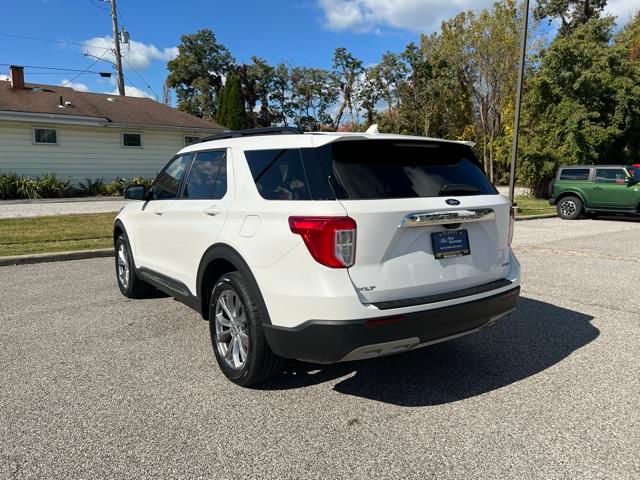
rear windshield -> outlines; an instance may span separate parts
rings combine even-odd
[[[375,199],[498,194],[482,171],[471,149],[466,145],[416,141],[354,140],[338,142],[318,148],[284,149],[245,151],[246,158],[259,194],[267,200],[292,200]]]
[[[337,142],[318,149],[322,168],[329,177],[331,185],[337,198],[359,200],[376,199],[498,194],[482,171],[471,149],[465,145],[444,143],[413,141],[360,140]]]

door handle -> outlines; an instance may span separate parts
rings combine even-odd
[[[222,211],[222,210],[216,206],[212,206],[203,210],[203,213],[206,215],[211,216],[215,216],[223,212]]]
[[[594,187],[594,190],[602,190],[602,187]]]
[[[155,209],[157,210],[153,210],[153,213],[158,216],[159,216],[163,215],[164,211],[164,209]]]

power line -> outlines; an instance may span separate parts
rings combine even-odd
[[[106,55],[107,51],[105,51],[102,55],[102,56],[98,58],[93,62],[89,66],[88,68],[74,76],[71,80],[69,80],[61,86],[64,87],[71,83],[76,79],[83,74],[88,72],[88,70],[92,67]]]
[[[111,9],[98,5],[95,0],[90,0],[90,2],[95,8],[109,12],[108,11]]]
[[[25,68],[34,68],[44,70],[51,70],[69,72],[75,73],[79,72],[100,74],[105,72],[95,71],[91,71],[79,69],[74,69],[58,67],[41,66],[27,65],[21,65]],[[11,66],[14,64],[0,63],[0,66]],[[44,73],[46,72],[30,72],[30,74]]]
[[[62,40],[46,39],[44,38],[25,35],[13,34],[0,32],[0,36],[18,38],[37,41],[52,43],[67,45],[71,45],[100,50],[108,50],[112,47],[101,47],[93,46],[76,42]]]
[[[150,89],[156,97],[156,98],[160,98],[158,94],[148,82],[132,67],[127,57],[123,57],[125,61],[127,64],[136,75],[143,83],[146,87]]]

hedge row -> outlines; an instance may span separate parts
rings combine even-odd
[[[55,174],[46,174],[42,177],[33,178],[28,176],[21,176],[14,173],[0,173],[0,200],[17,199],[58,198],[80,196],[120,196],[127,185],[132,184],[149,186],[152,181],[139,176],[133,178],[129,181],[123,178],[118,177],[110,182],[106,182],[102,179],[87,179],[76,186],[72,186],[69,179],[58,179]]]

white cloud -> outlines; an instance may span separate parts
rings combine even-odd
[[[5,74],[0,74],[0,81],[7,81],[9,80],[9,76]]]
[[[640,10],[640,5],[637,0],[609,0],[605,9],[606,12],[616,16],[620,25],[624,24],[631,20]]]
[[[65,79],[63,79],[60,83],[61,86],[65,86],[73,89],[80,92],[88,92],[89,90],[88,86],[85,84],[78,82],[69,82],[69,80]]]
[[[439,30],[442,21],[453,17],[464,10],[478,10],[484,8],[490,8],[494,0],[317,0],[319,6],[323,12],[325,26],[332,30],[346,30],[358,32],[375,32],[381,27],[400,29],[428,33]],[[619,23],[627,23],[640,9],[640,5],[637,0],[609,0],[606,12],[618,17]]]
[[[154,96],[143,90],[136,87],[132,86],[125,85],[125,96],[144,98],[148,98],[153,100],[157,100]],[[117,87],[112,91],[104,92],[111,95],[118,95],[119,93]]]
[[[443,20],[453,17],[460,12],[466,10],[490,7],[494,0],[318,0],[325,17],[325,23],[328,28],[334,30],[350,30],[358,32],[369,32],[374,31],[380,27],[388,27],[413,31],[428,32],[437,30]]]
[[[129,45],[121,44],[121,52],[124,59],[124,67],[139,70],[147,68],[153,60],[160,60],[166,62],[175,58],[178,54],[178,47],[165,48],[161,50],[154,45],[130,40]],[[85,52],[95,57],[101,57],[106,53],[103,58],[108,61],[115,62],[115,56],[111,50],[113,47],[113,37],[109,36],[103,37],[95,37],[84,42],[85,48]]]

